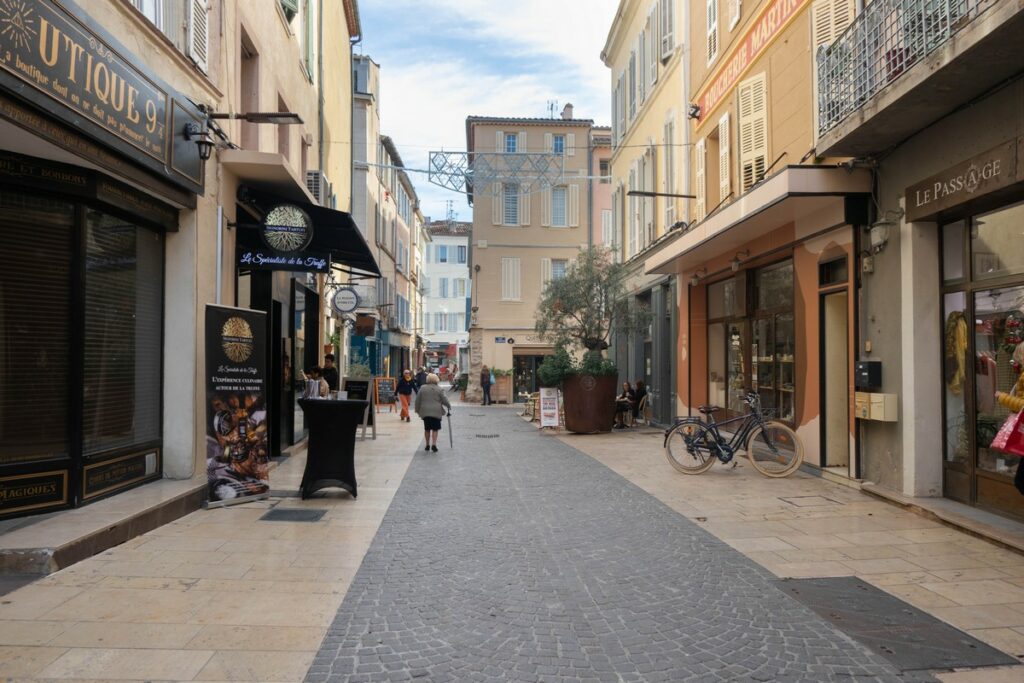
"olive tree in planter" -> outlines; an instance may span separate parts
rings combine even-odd
[[[613,427],[617,386],[617,367],[604,356],[613,330],[625,334],[637,331],[649,324],[650,316],[647,311],[630,305],[625,285],[626,270],[623,265],[615,262],[609,250],[594,246],[582,251],[563,277],[551,280],[545,288],[538,304],[536,330],[540,336],[556,346],[556,354],[545,360],[539,371],[541,382],[548,386],[561,385],[564,397],[566,430],[579,433],[608,432]],[[579,362],[573,361],[572,352],[583,351]]]

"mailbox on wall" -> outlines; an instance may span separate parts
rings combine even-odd
[[[881,361],[857,361],[855,365],[855,389],[863,391],[869,391],[880,388],[882,384],[882,366]]]

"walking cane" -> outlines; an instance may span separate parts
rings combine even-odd
[[[453,448],[453,436],[450,417],[451,417],[451,410],[447,414],[447,421],[449,434],[450,444],[450,448],[454,449]]]

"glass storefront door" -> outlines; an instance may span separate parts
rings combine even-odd
[[[1024,394],[1024,251],[1020,229],[1024,222],[1024,202],[942,226],[943,320],[943,345],[944,496],[1024,519],[1024,497],[1013,487],[1013,478],[1021,458],[989,448],[1010,411],[996,399],[997,392]]]

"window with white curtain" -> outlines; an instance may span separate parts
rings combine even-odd
[[[551,192],[552,210],[552,226],[557,227],[567,227],[567,201],[566,203],[567,191],[565,186],[552,188]]]

